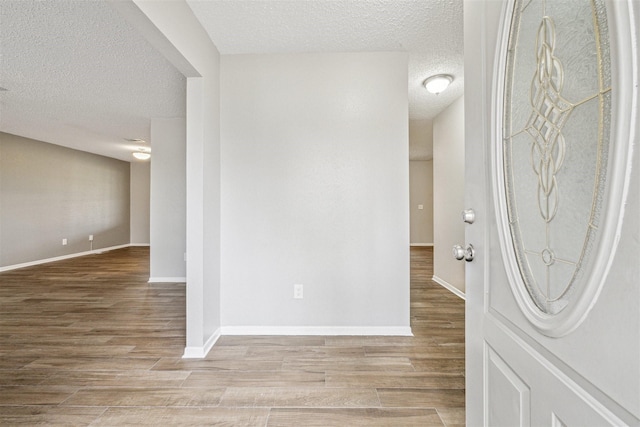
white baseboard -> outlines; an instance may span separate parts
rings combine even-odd
[[[135,247],[150,247],[150,244],[148,243],[132,243],[128,246]]]
[[[0,267],[0,272],[2,272],[21,268],[43,264],[62,260],[85,256],[87,255],[98,254],[109,251],[117,249],[125,248],[130,246],[130,244],[124,244],[110,247],[102,248],[71,254],[28,262],[12,265],[8,266]]]
[[[312,335],[329,336],[413,336],[410,327],[291,327],[249,326],[223,326],[216,331],[207,341],[205,345],[201,347],[185,347],[184,353],[182,358],[204,358],[220,337],[225,335],[230,336],[246,335],[267,336],[308,336]]]
[[[148,283],[186,283],[186,277],[151,277],[148,279]]]
[[[311,335],[330,336],[413,336],[410,327],[352,327],[348,326],[342,327],[324,327],[270,326],[222,326],[222,335],[262,335],[307,336]]]
[[[451,284],[435,275],[432,278],[433,281],[439,284],[450,291],[454,294],[461,298],[461,299],[466,300],[466,298],[465,293],[460,290]]]
[[[182,358],[186,359],[195,358],[204,358],[208,353],[220,337],[221,335],[221,328],[218,328],[202,347],[185,347],[184,353]]]
[[[410,246],[413,247],[432,247],[435,245],[432,243],[411,243]]]

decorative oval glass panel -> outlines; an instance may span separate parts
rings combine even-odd
[[[520,286],[517,292],[527,297],[541,319],[548,319],[568,310],[583,291],[590,277],[594,252],[599,237],[607,175],[611,117],[611,76],[608,31],[604,1],[576,1],[516,0],[513,9],[504,65],[501,165],[503,176],[507,239],[511,241],[510,253],[516,260],[518,281],[511,286]]]

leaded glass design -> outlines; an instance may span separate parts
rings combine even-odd
[[[569,305],[575,293],[580,291],[598,232],[606,174],[611,104],[610,59],[605,8],[602,1],[568,0],[516,0],[510,31],[506,67],[502,149],[508,221],[516,260],[526,290],[540,311],[551,315],[559,313]]]

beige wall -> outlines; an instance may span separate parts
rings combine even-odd
[[[433,160],[427,161],[409,161],[410,181],[410,243],[416,245],[424,245],[433,244]]]
[[[464,163],[464,101],[462,96],[435,118],[433,124],[434,146],[433,182],[434,192],[434,279],[442,284],[455,288],[463,294],[465,290],[465,279],[464,262],[455,260],[451,254],[451,249],[454,244],[464,244],[464,224],[461,219],[461,213],[464,209],[464,178],[465,174]]]
[[[90,251],[89,235],[94,234],[93,249],[105,248],[130,243],[130,165],[126,162],[0,132],[0,267],[4,267]],[[61,239],[67,239],[68,244],[63,247]]]
[[[426,161],[433,159],[433,121],[429,119],[414,120],[409,120],[409,160],[415,160]]]

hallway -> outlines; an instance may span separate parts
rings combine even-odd
[[[451,426],[464,425],[464,301],[432,281],[433,248],[411,248],[411,323],[414,337],[263,337],[223,336],[204,360],[181,360],[184,343],[185,286],[181,284],[147,285],[149,248],[135,247],[0,273],[0,425],[30,424],[119,425],[342,426]]]

